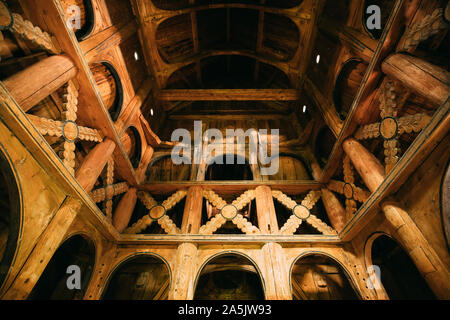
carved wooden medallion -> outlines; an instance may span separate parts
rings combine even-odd
[[[302,205],[296,205],[293,210],[293,214],[298,218],[304,220],[308,219],[310,216],[311,215],[309,209]]]
[[[154,220],[158,220],[162,218],[166,214],[166,210],[164,206],[160,205],[155,205],[150,209],[149,214],[150,218]]]

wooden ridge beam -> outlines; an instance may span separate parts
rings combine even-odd
[[[162,101],[297,101],[300,97],[298,90],[294,89],[185,89],[170,89],[166,90],[161,90],[157,98]]]

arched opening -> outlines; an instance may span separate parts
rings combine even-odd
[[[117,120],[121,112],[123,105],[124,94],[123,89],[122,83],[120,79],[119,75],[115,68],[110,64],[106,62],[90,64],[90,68],[99,91],[106,108],[108,111],[113,121]]]
[[[17,246],[20,230],[21,206],[19,188],[13,172],[6,155],[0,150],[0,289],[13,261]]]
[[[147,255],[141,254],[125,261],[120,264],[111,275],[102,297],[103,300],[167,300],[170,287],[171,278],[170,271],[166,263],[159,257],[152,255]]]
[[[319,132],[316,138],[315,145],[315,154],[318,161],[321,166],[324,167],[328,161],[334,146],[336,142],[336,138],[331,130],[325,125]]]
[[[197,282],[194,296],[194,300],[264,300],[264,288],[259,271],[254,263],[248,258],[241,255],[233,254],[224,254],[210,259],[203,267],[197,277]]]
[[[372,264],[379,267],[380,272],[381,282],[387,294],[391,300],[413,300],[436,299],[433,293],[409,256],[397,242],[386,235],[381,235],[373,241],[371,253]]]
[[[126,131],[122,137],[121,141],[133,167],[137,169],[141,161],[142,153],[142,143],[141,136],[139,132],[136,127],[130,126]]]
[[[68,239],[58,248],[34,287],[28,298],[30,300],[82,300],[90,280],[95,264],[95,247],[92,241],[84,235],[75,235]],[[75,271],[71,266],[75,266],[79,268],[79,272]],[[76,286],[70,288],[68,284]],[[77,276],[80,276],[78,281]]]
[[[254,55],[245,51],[224,53],[214,51],[204,56],[200,61],[201,67],[202,83],[198,83],[196,67],[194,63],[187,65],[172,73],[167,82],[166,89],[225,89],[278,88],[293,88],[291,81],[287,75],[281,70],[274,66],[263,62],[256,59]],[[258,70],[258,76],[254,78],[256,65],[259,65]]]
[[[333,93],[334,104],[339,115],[342,120],[346,119],[366,72],[367,68],[367,64],[358,59],[350,59],[343,65],[337,77]]]
[[[171,156],[165,156],[154,161],[150,163],[147,169],[147,181],[189,181],[191,173],[191,165],[187,163],[189,162],[188,159],[184,159],[184,163],[178,165],[173,163]]]
[[[339,263],[326,255],[313,253],[300,258],[292,265],[291,272],[291,289],[294,300],[355,300],[359,298],[352,285],[347,273]]]
[[[205,180],[210,181],[238,180],[253,180],[253,176],[251,168],[246,158],[238,155],[234,155],[232,164],[227,161],[227,155],[222,155],[213,159],[208,167],[206,171]],[[220,163],[216,163],[221,159]]]
[[[95,22],[95,18],[93,6],[91,0],[61,0],[61,5],[63,6],[67,18],[75,18],[79,14],[80,21],[80,25],[74,24],[74,31],[78,41],[81,41],[87,38],[94,29]],[[75,10],[74,6],[78,7]]]

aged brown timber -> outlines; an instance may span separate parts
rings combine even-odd
[[[160,92],[157,99],[164,101],[226,101],[230,100],[235,101],[297,101],[300,97],[299,92],[294,89],[208,89],[194,89],[190,90],[176,89],[167,89]]]

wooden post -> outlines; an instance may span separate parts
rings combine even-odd
[[[381,184],[384,181],[385,171],[383,166],[377,158],[373,155],[363,146],[359,142],[352,138],[349,138],[343,142],[343,148],[345,152],[350,158],[355,168],[358,172],[364,182],[371,192],[374,192]]]
[[[192,300],[194,296],[194,284],[196,273],[197,245],[190,243],[182,243],[178,246],[176,260],[174,266],[174,277],[173,282],[169,294],[169,300]],[[187,195],[181,230],[186,234],[198,234],[200,228],[203,199],[202,190],[201,186],[190,187]]]
[[[278,243],[266,243],[261,250],[263,256],[265,269],[266,299],[271,300],[291,300],[292,296],[289,284],[289,273],[283,249]],[[279,233],[279,229],[271,190],[269,186],[260,186],[256,188],[256,202],[258,222],[258,226],[262,234],[275,234]]]
[[[377,47],[377,41],[364,34],[353,28],[335,22],[328,19],[322,19],[319,23],[320,30],[333,37],[337,39],[347,46],[363,60],[369,64]]]
[[[417,268],[429,285],[432,290],[439,299],[450,299],[450,274],[448,268],[441,260],[407,212],[403,210],[398,203],[389,200],[382,203],[382,208],[386,219],[393,230],[402,246],[407,252],[415,264]]]
[[[401,54],[394,54],[387,58],[382,64],[382,71],[390,77],[400,82],[406,87],[424,97],[437,106],[441,106],[448,99],[450,90],[450,73],[443,69],[411,55]]]
[[[256,202],[258,223],[258,227],[261,231],[262,234],[276,234],[279,232],[279,228],[278,223],[276,218],[276,214],[274,205],[273,200],[271,188],[267,186],[260,186],[255,189],[256,193]]]
[[[41,236],[24,265],[20,273],[14,281],[11,287],[1,298],[7,300],[19,300],[26,299],[39,279],[53,255],[61,243],[65,236],[67,231],[72,224],[82,206],[81,202],[72,198],[67,198],[57,212]]]
[[[36,63],[10,77],[3,81],[4,85],[22,109],[26,112],[45,98],[61,87],[70,80],[75,77],[77,73],[77,69],[71,59],[65,55],[56,55],[47,58]]]
[[[78,182],[87,192],[91,191],[107,162],[113,153],[116,145],[115,142],[110,139],[105,139],[103,142],[95,146],[84,159],[80,167],[77,171],[75,176]]]
[[[126,193],[121,199],[114,213],[113,220],[113,225],[119,233],[122,233],[124,229],[128,226],[133,212],[136,205],[137,197],[137,188],[130,188]]]
[[[196,244],[190,243],[181,243],[178,247],[175,261],[174,266],[175,266],[174,277],[172,285],[169,292],[169,300],[192,300],[194,296],[194,286],[196,267],[197,253],[198,249]]]
[[[333,192],[332,192],[326,188],[322,188],[321,191],[322,194],[321,197],[330,222],[335,230],[338,232],[342,231],[345,226],[347,221],[345,209],[342,206],[340,202]],[[318,181],[322,178],[322,170],[319,165],[315,160],[311,165],[311,167],[314,179]]]
[[[183,234],[198,234],[201,224],[201,220],[203,200],[203,192],[202,187],[198,186],[194,186],[189,188],[188,193],[186,197],[186,202],[184,210],[182,225],[181,229]]]

